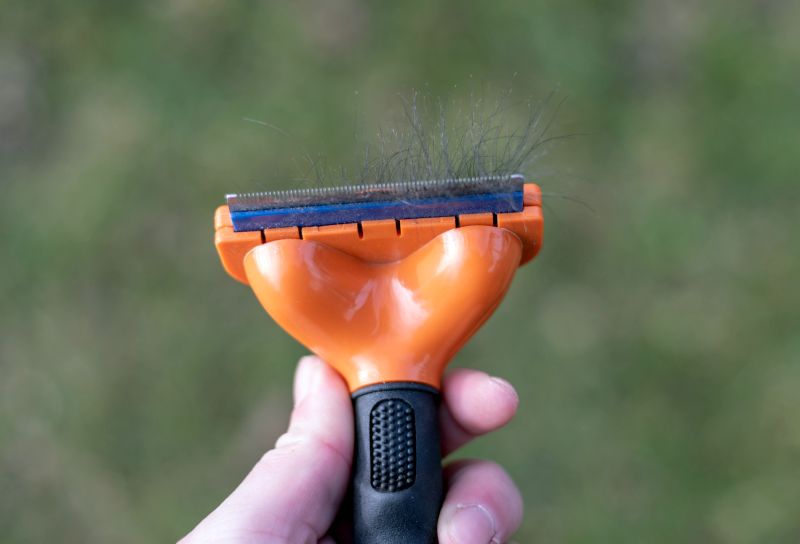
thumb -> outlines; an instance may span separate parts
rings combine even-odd
[[[306,543],[320,541],[332,523],[347,488],[353,449],[353,419],[351,402],[348,390],[340,376],[319,358],[310,356],[300,360],[295,379],[295,404],[288,431],[278,439],[275,448],[267,452],[231,495],[184,539],[184,544],[221,541],[230,542],[280,541]]]

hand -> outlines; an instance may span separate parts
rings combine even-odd
[[[348,389],[338,374],[316,356],[301,358],[294,380],[294,407],[288,431],[279,438],[274,448],[266,453],[231,495],[182,540],[180,544],[218,543],[244,544],[267,543],[335,543],[332,534],[338,534],[336,518],[349,483],[354,441],[352,405]],[[498,544],[506,541],[519,526],[522,516],[522,499],[515,485],[502,468],[488,461],[470,460],[449,464],[444,471],[446,495],[438,523],[438,537],[441,544]],[[474,370],[459,369],[446,376],[443,384],[440,416],[443,455],[450,453],[475,437],[500,428],[513,418],[518,402],[517,394],[508,382]]]

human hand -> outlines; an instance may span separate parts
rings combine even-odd
[[[279,438],[274,449],[267,452],[230,496],[179,543],[198,544],[223,542],[232,544],[287,543],[297,544],[347,542],[346,527],[337,519],[349,482],[354,440],[352,403],[348,389],[339,375],[316,356],[301,358],[294,379],[294,406],[288,431]],[[438,523],[438,537],[441,544],[498,544],[506,541],[519,526],[522,516],[522,499],[512,480],[499,465],[483,460],[467,460],[448,464],[444,470],[446,494]],[[440,415],[443,455],[450,453],[474,438],[502,427],[514,416],[518,402],[517,394],[508,382],[475,370],[459,369],[447,375],[443,382]]]

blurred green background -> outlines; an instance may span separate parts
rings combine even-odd
[[[516,383],[521,396],[520,414],[509,427],[468,447],[464,455],[493,457],[520,483],[528,507],[519,542],[680,542],[735,543],[800,541],[800,286],[799,200],[800,3],[780,0],[755,1],[375,2],[309,0],[263,3],[174,0],[158,2],[4,0],[0,8],[0,542],[134,543],[176,540],[219,503],[285,428],[293,364],[304,351],[269,320],[250,291],[224,274],[212,245],[212,212],[227,191],[282,183],[297,170],[298,142],[337,165],[358,153],[353,126],[378,127],[397,106],[397,93],[416,89],[462,103],[476,87],[490,94],[511,84],[519,97],[543,97],[554,88],[567,98],[553,131],[591,133],[557,147],[531,172],[547,191],[585,200],[595,211],[554,196],[548,199],[546,245],[537,261],[520,271],[504,305],[453,364],[489,370]],[[241,119],[260,118],[293,133],[290,139]]]

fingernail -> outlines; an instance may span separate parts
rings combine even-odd
[[[499,388],[502,389],[505,394],[512,398],[515,404],[519,405],[519,397],[515,389],[512,384],[505,379],[493,376],[489,379]]]
[[[307,396],[309,392],[313,390],[316,384],[322,362],[316,356],[304,356],[299,361],[295,376],[294,385],[294,395],[295,405],[297,405]]]
[[[458,544],[497,544],[496,535],[496,525],[494,519],[486,508],[480,505],[459,505],[449,521],[448,526],[448,533],[453,543]]]

